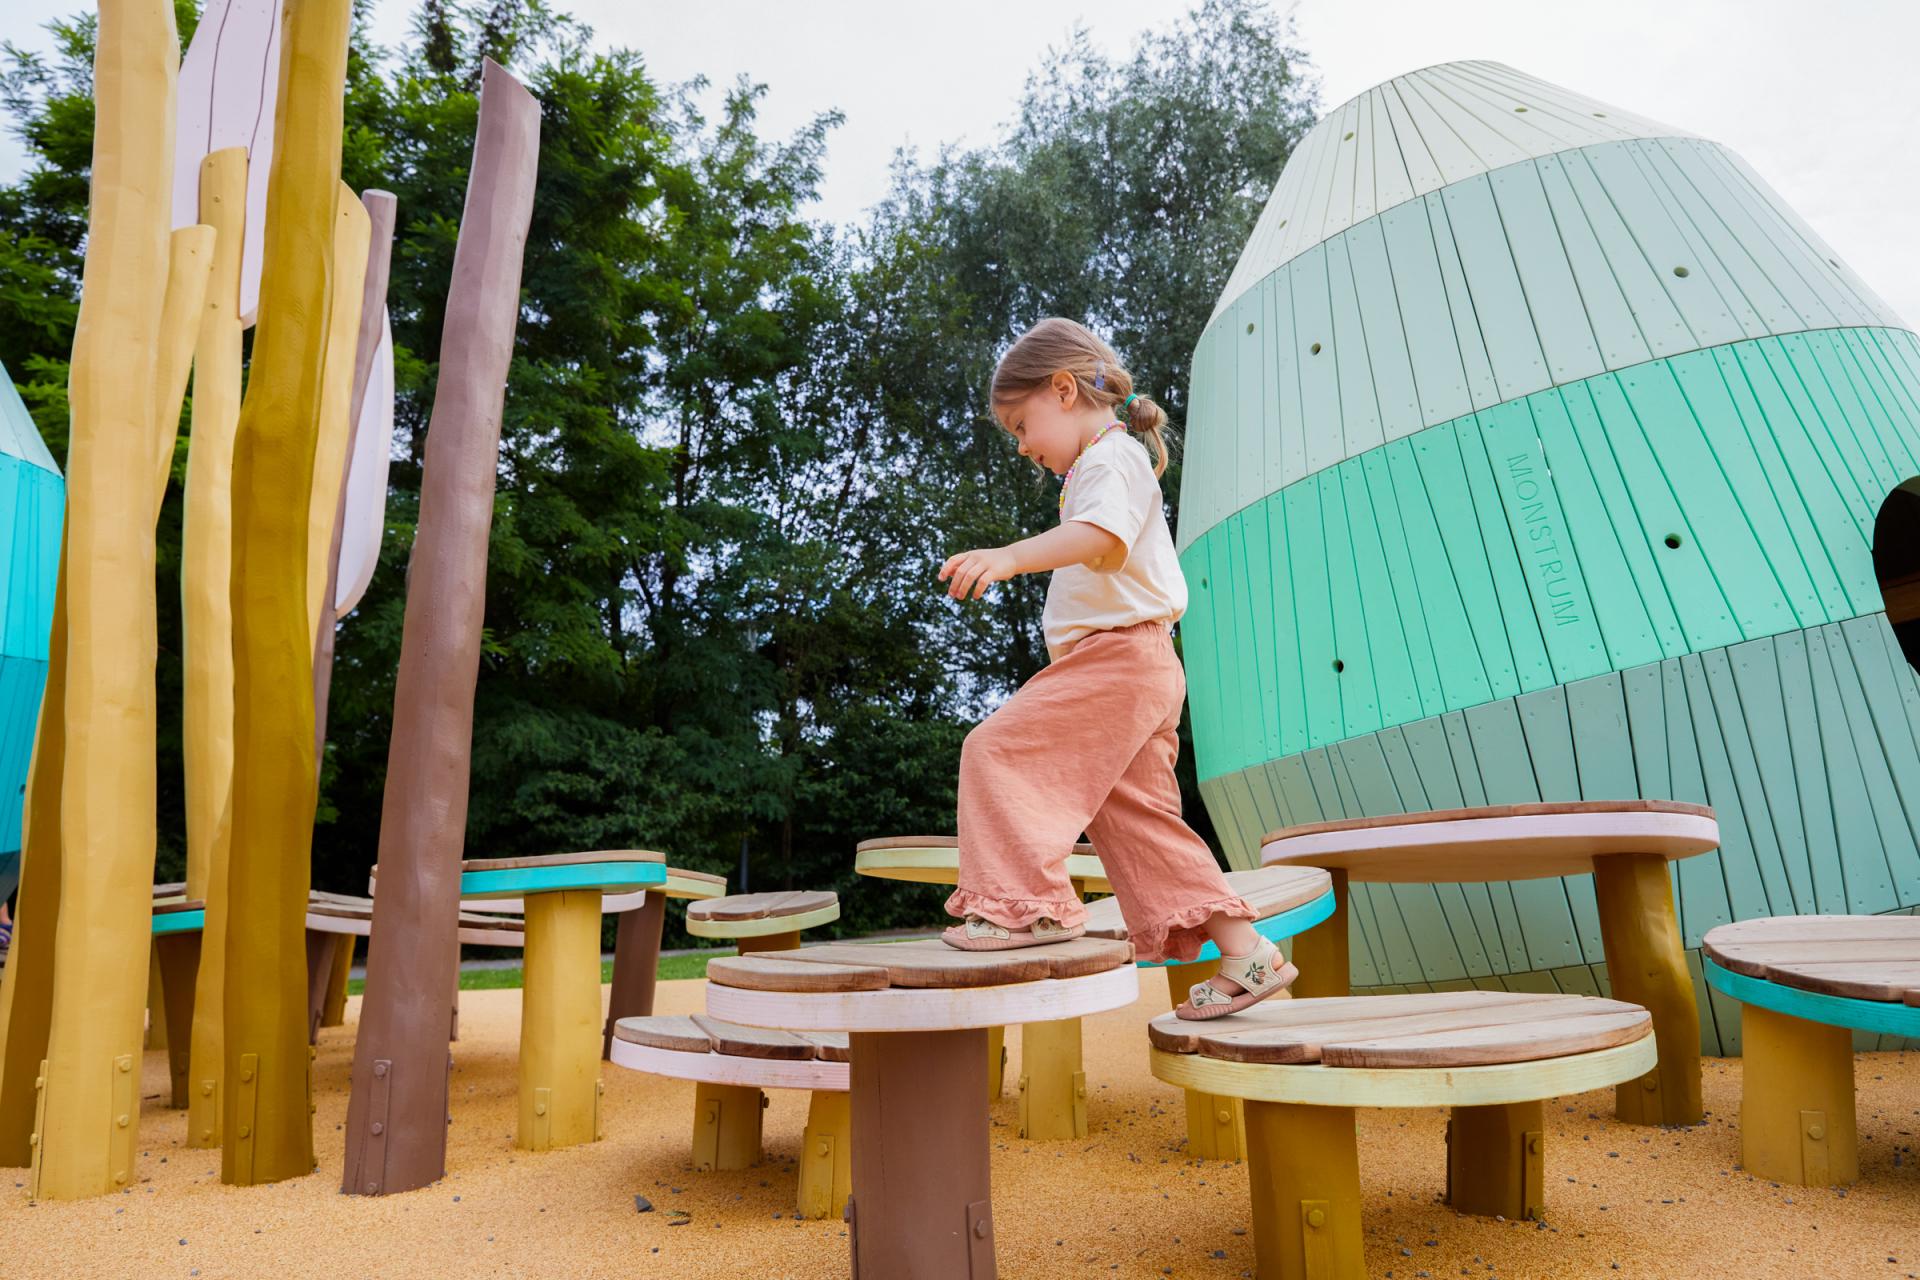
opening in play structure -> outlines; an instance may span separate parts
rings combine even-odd
[[[1888,620],[1909,662],[1920,668],[1920,477],[1912,478],[1893,490],[1882,505],[1876,518],[1873,543],[1874,570],[1885,602]]]

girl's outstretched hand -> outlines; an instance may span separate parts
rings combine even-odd
[[[938,574],[939,580],[948,582],[948,595],[955,599],[980,598],[992,583],[1009,579],[1019,573],[1014,555],[1008,547],[969,550],[955,555],[945,561]]]

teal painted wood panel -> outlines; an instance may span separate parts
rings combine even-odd
[[[1183,487],[1179,536],[1181,546],[1264,495],[1379,444],[1539,390],[1730,342],[1845,326],[1896,326],[1900,323],[1769,190],[1754,184],[1720,146],[1699,139],[1611,141],[1496,167],[1359,220],[1233,292],[1203,334],[1196,352],[1187,432],[1203,465],[1189,467]],[[1875,369],[1859,361],[1824,371],[1834,396],[1886,395]],[[1257,379],[1241,357],[1267,361]],[[1270,306],[1276,342],[1262,341]]]

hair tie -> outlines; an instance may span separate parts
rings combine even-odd
[[[1138,393],[1134,393],[1127,396],[1121,407],[1121,413],[1130,421],[1131,416],[1130,407],[1133,402],[1140,397]]]

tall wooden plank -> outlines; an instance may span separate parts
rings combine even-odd
[[[1815,910],[1824,913],[1854,912],[1848,887],[1846,865],[1841,852],[1841,826],[1822,733],[1823,712],[1806,633],[1794,633],[1772,639],[1781,682],[1782,705],[1787,718],[1787,743],[1794,762],[1796,785],[1810,875],[1813,882]]]
[[[1593,154],[1615,144],[1603,144],[1562,155],[1562,167],[1570,190],[1618,286],[1636,318],[1641,338],[1655,359],[1741,337],[1737,328],[1729,323],[1696,330],[1666,287],[1674,262],[1655,262],[1643,249],[1590,161]]]
[[[1914,474],[1915,460],[1906,453],[1897,433],[1890,430],[1886,414],[1869,387],[1862,386],[1831,332],[1788,335],[1782,342],[1801,364],[1803,380],[1818,403],[1824,392],[1831,400],[1831,412],[1847,428],[1863,456],[1869,461],[1879,482],[1879,498]]]
[[[1471,412],[1473,406],[1467,384],[1465,368],[1455,336],[1452,312],[1441,273],[1431,223],[1423,202],[1414,201],[1387,211],[1379,220],[1420,407],[1421,426],[1429,426]]]
[[[1381,537],[1380,519],[1372,491],[1370,472],[1363,459],[1354,459],[1336,468],[1355,573],[1366,629],[1371,686],[1377,705],[1377,724],[1384,726],[1398,725],[1423,714],[1409,651],[1424,640],[1424,634],[1407,634],[1399,596],[1414,594],[1407,583],[1397,583],[1391,575]],[[1351,732],[1354,719],[1350,705],[1346,712]]]
[[[1330,678],[1338,693],[1342,728],[1340,738],[1370,733],[1382,726],[1365,607],[1357,575],[1343,479],[1351,463],[1315,475],[1313,483],[1319,488],[1326,572],[1332,599],[1334,649]]]
[[[1868,799],[1871,816],[1891,879],[1894,902],[1881,910],[1920,902],[1920,850],[1916,850],[1914,828],[1909,825],[1890,766],[1889,755],[1877,731],[1868,702],[1868,689],[1839,624],[1818,628],[1809,633],[1809,644],[1823,645],[1834,675],[1840,710]]]
[[[1679,863],[1716,863],[1726,889],[1728,912],[1723,919],[1702,910],[1700,896],[1688,892],[1689,917],[1682,922],[1691,946],[1710,928],[1734,920],[1768,915],[1773,912],[1759,867],[1747,815],[1734,782],[1721,727],[1699,655],[1687,655],[1679,659],[1691,719],[1696,755],[1708,801],[1715,810],[1722,841],[1718,854],[1683,860]],[[1688,868],[1679,871],[1683,881],[1687,880]]]
[[[1541,795],[1516,702],[1507,700],[1469,709],[1465,714],[1471,730],[1475,754],[1490,804],[1537,802]],[[1567,895],[1559,881],[1512,881],[1506,885],[1525,945],[1526,969],[1546,969],[1585,961]]]
[[[1307,736],[1311,743],[1330,743],[1344,736],[1336,672],[1332,669],[1337,653],[1333,623],[1333,596],[1328,578],[1319,485],[1310,481],[1287,489],[1282,505],[1285,513],[1295,618],[1298,629],[1302,686],[1305,696]]]
[[[1555,224],[1537,163],[1511,166],[1488,174],[1492,198],[1546,363],[1550,384],[1557,385],[1601,373],[1607,366],[1572,268],[1569,253]]]
[[[1729,649],[1720,649],[1697,655],[1709,706],[1718,731],[1713,745],[1719,749],[1708,754],[1723,760],[1731,776],[1732,793],[1738,798],[1740,830],[1764,892],[1767,914],[1791,914],[1796,900],[1772,811],[1772,799],[1762,781],[1752,730],[1747,720],[1733,675]],[[1723,858],[1730,847],[1737,848],[1742,841],[1727,837],[1732,815],[1720,816]],[[1735,897],[1736,911],[1743,904]]]
[[[1270,499],[1259,504],[1256,515],[1268,546],[1268,561],[1273,577],[1273,589],[1270,595],[1270,631],[1272,648],[1267,661],[1276,678],[1276,697],[1270,704],[1278,721],[1279,756],[1290,756],[1313,745],[1306,708],[1304,672],[1300,662],[1297,584],[1292,541],[1285,537],[1285,512],[1280,500]]]
[[[1808,859],[1808,844],[1789,737],[1790,733],[1775,637],[1768,637],[1731,647],[1723,653],[1734,688],[1733,702],[1738,706],[1752,758],[1789,888],[1792,913],[1812,913],[1818,911],[1813,872]]]
[[[1758,338],[1774,331],[1764,318],[1765,298],[1755,296],[1750,288],[1777,299],[1777,294],[1728,237],[1714,235],[1715,228],[1698,225],[1674,197],[1649,158],[1659,152],[1641,139],[1624,145],[1621,153],[1630,160],[1649,199],[1649,217],[1656,207],[1687,250],[1686,262],[1693,263],[1685,277],[1672,273],[1684,285],[1708,282],[1745,337]],[[1784,310],[1784,304],[1775,302],[1776,310]]]
[[[1315,425],[1306,418],[1301,395],[1300,361],[1305,350],[1297,335],[1293,296],[1295,270],[1292,264],[1274,274],[1272,329],[1268,349],[1278,392],[1278,409],[1281,424],[1277,462],[1282,479],[1273,486],[1276,493],[1282,485],[1294,483],[1308,474],[1307,437]]]
[[[1656,663],[1629,669],[1619,673],[1627,714],[1627,727],[1632,756],[1634,794],[1649,799],[1674,799],[1667,749],[1667,732],[1661,665]]]
[[[1472,496],[1472,508],[1496,592],[1520,690],[1539,688],[1556,681],[1540,617],[1526,606],[1530,598],[1517,540],[1505,517],[1488,451],[1484,416],[1442,427],[1456,443]],[[1561,572],[1553,576],[1563,581],[1571,575]]]
[[[1622,368],[1654,357],[1640,330],[1640,323],[1626,297],[1570,183],[1561,156],[1553,155],[1537,158],[1532,164],[1550,223],[1549,229],[1557,238],[1578,297],[1583,316],[1597,350],[1598,367],[1593,371]],[[1556,377],[1557,384],[1573,380]]]
[[[1491,175],[1484,175],[1448,186],[1440,193],[1467,290],[1471,298],[1501,401],[1517,398],[1551,384],[1545,353],[1516,266],[1514,255],[1494,201]]]
[[[1447,708],[1471,705],[1494,696],[1492,681],[1474,633],[1467,600],[1451,562],[1449,550],[1439,531],[1439,516],[1418,460],[1418,448],[1412,440],[1391,443],[1383,450],[1395,496],[1395,509],[1402,519],[1403,544],[1411,563],[1435,659],[1437,676]]]
[[[1820,347],[1808,334],[1791,334],[1770,341],[1766,345],[1790,366],[1794,383],[1789,389],[1790,397],[1796,387],[1838,452],[1837,456],[1848,465],[1860,490],[1863,510],[1875,512],[1887,491],[1906,477],[1898,474],[1876,440],[1856,427],[1850,404],[1837,399],[1820,358]]]
[[[1439,664],[1423,598],[1428,590],[1444,594],[1449,584],[1435,583],[1424,589],[1414,567],[1409,538],[1402,517],[1402,506],[1386,450],[1372,450],[1358,460],[1372,514],[1373,542],[1378,546],[1387,582],[1394,586],[1389,596],[1398,613],[1413,695],[1419,711],[1400,718],[1411,719],[1416,715],[1435,715],[1446,709],[1439,673]]]
[[[1343,237],[1365,341],[1383,440],[1400,438],[1424,426],[1399,300],[1396,295],[1381,219],[1369,219],[1356,225]]]
[[[1238,513],[1267,494],[1263,485],[1269,436],[1263,413],[1266,363],[1261,357],[1264,339],[1259,322],[1264,316],[1264,298],[1274,288],[1270,276],[1249,289],[1226,313],[1222,351],[1231,371],[1222,383],[1231,388],[1234,411],[1228,419],[1232,423],[1234,467],[1225,491],[1232,496],[1233,511]]]
[[[1438,533],[1474,640],[1470,652],[1479,658],[1492,697],[1510,697],[1522,688],[1508,632],[1501,615],[1500,601],[1456,435],[1451,431],[1422,433],[1409,442],[1431,506]]]
[[[1422,199],[1432,228],[1433,243],[1451,315],[1453,337],[1458,346],[1473,410],[1487,408],[1505,399],[1491,361],[1482,325],[1498,317],[1480,315],[1461,260],[1454,227],[1448,214],[1445,195],[1449,187]]]
[[[1700,762],[1697,733],[1681,659],[1667,659],[1660,666],[1672,799],[1691,803],[1712,804]],[[1684,945],[1696,945],[1706,929],[1698,921],[1722,922],[1733,917],[1725,879],[1717,853],[1678,861],[1672,868],[1677,913]]]
[[[1464,975],[1465,967],[1431,885],[1368,885],[1378,932],[1376,936],[1393,982],[1415,982]],[[1334,755],[1344,769],[1363,812],[1370,816],[1405,812],[1406,806],[1394,783],[1377,735],[1370,735],[1340,744]]]
[[[1244,568],[1239,578],[1247,620],[1244,645],[1238,664],[1242,669],[1241,687],[1251,699],[1242,705],[1239,713],[1253,722],[1256,735],[1249,741],[1252,752],[1242,764],[1250,766],[1281,755],[1284,749],[1278,714],[1278,672],[1275,661],[1274,627],[1276,618],[1272,545],[1262,504],[1238,513],[1230,522]]]
[[[1331,350],[1339,387],[1341,414],[1340,420],[1341,456],[1346,459],[1384,443],[1382,416],[1372,369],[1367,337],[1354,284],[1348,236],[1340,235],[1325,242],[1327,281],[1334,339]]]
[[[1347,353],[1337,350],[1328,282],[1327,249],[1323,243],[1302,254],[1287,269],[1292,279],[1293,309],[1303,420],[1307,427],[1305,475],[1311,475],[1347,457],[1343,439],[1338,359]]]

